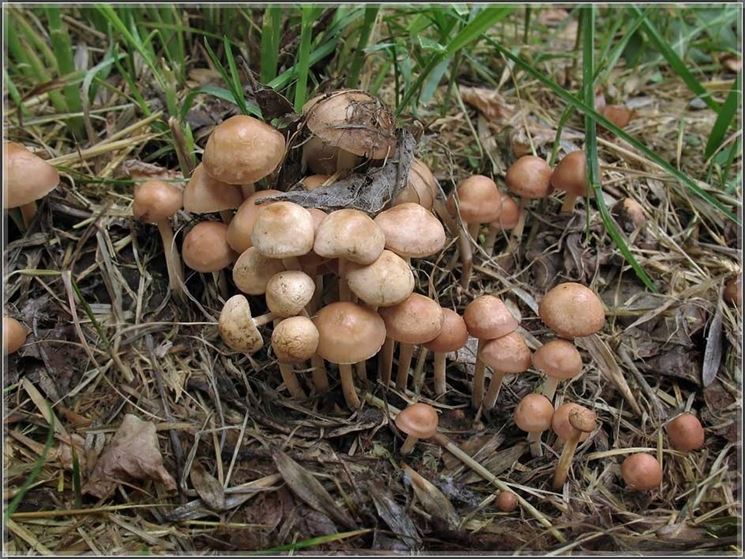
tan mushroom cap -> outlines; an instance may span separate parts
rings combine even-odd
[[[189,212],[199,214],[219,212],[238,208],[243,202],[241,190],[232,185],[221,182],[213,178],[205,171],[203,164],[199,164],[194,170],[191,178],[184,190],[183,197],[183,208]]]
[[[253,318],[248,300],[242,295],[235,295],[226,301],[219,317],[218,324],[218,331],[224,343],[233,350],[245,353],[254,353],[263,347],[263,339],[256,326]]]
[[[621,474],[628,488],[632,490],[643,491],[651,490],[660,487],[662,480],[662,469],[660,464],[655,457],[646,453],[636,453],[626,457],[621,466]]]
[[[3,319],[3,352],[6,356],[16,352],[25,344],[27,337],[27,330],[19,321],[4,314]]]
[[[251,235],[260,209],[275,202],[267,202],[264,204],[256,204],[256,201],[269,197],[283,194],[281,191],[269,189],[256,192],[252,195],[242,202],[229,225],[227,239],[229,244],[236,252],[241,253],[252,246]]]
[[[597,423],[597,416],[594,411],[580,406],[571,410],[568,417],[569,423],[573,428],[582,433],[590,433],[595,430]]]
[[[518,501],[516,495],[511,491],[500,491],[496,501],[496,505],[498,509],[502,512],[511,512],[515,510],[518,505]]]
[[[672,420],[667,426],[667,431],[670,444],[674,449],[683,452],[688,452],[704,447],[705,435],[703,427],[701,423],[697,417],[689,413],[684,413]]]
[[[437,183],[436,179],[427,165],[419,159],[414,159],[411,165],[406,186],[391,202],[391,206],[395,206],[406,203],[415,203],[426,209],[431,211],[434,205],[436,187]]]
[[[554,413],[554,408],[550,401],[543,394],[532,393],[524,396],[514,410],[514,421],[518,428],[525,432],[531,433],[542,432],[547,430],[551,427],[552,417]]]
[[[330,175],[325,175],[317,174],[315,175],[311,175],[303,178],[300,182],[303,188],[308,191],[312,191],[323,186],[325,182],[329,179]]]
[[[378,214],[374,221],[383,230],[385,237],[385,247],[400,256],[412,258],[423,258],[434,254],[442,250],[446,241],[446,237],[443,225],[432,213],[418,204],[412,203],[405,203],[393,207]]]
[[[464,346],[468,339],[468,331],[464,320],[458,313],[450,309],[443,308],[443,322],[441,330],[437,337],[423,345],[430,351],[437,353],[444,353],[456,351]]]
[[[448,197],[447,204],[448,210],[452,215],[456,215],[455,197],[457,193],[459,214],[465,223],[489,223],[498,219],[501,210],[503,194],[499,190],[495,182],[491,179],[482,175],[474,175],[460,182],[454,192]]]
[[[328,262],[328,259],[320,256],[312,250],[304,255],[297,258],[303,270],[314,270]],[[320,224],[324,221],[328,214],[322,210],[315,208],[307,208],[313,218],[315,231],[314,234],[314,240]]]
[[[620,128],[626,127],[629,123],[634,115],[633,110],[624,105],[607,105],[602,108],[601,113],[608,120]]]
[[[539,304],[539,316],[546,325],[561,337],[570,338],[588,336],[602,329],[605,322],[605,313],[602,303],[597,295],[590,289],[578,283],[566,282],[556,286],[547,293]]]
[[[315,289],[314,279],[307,274],[301,271],[290,270],[277,273],[268,281],[265,294],[267,306],[271,312],[281,317],[288,317],[300,314],[312,299]]]
[[[234,260],[235,254],[226,241],[227,227],[224,223],[218,222],[205,221],[197,224],[184,237],[182,252],[183,261],[189,268],[202,273],[218,272],[228,267]]]
[[[275,275],[285,270],[281,260],[269,258],[262,255],[255,247],[251,247],[240,255],[234,265],[232,274],[234,283],[238,289],[244,293],[252,295],[263,295],[266,291],[268,282]]]
[[[575,429],[570,423],[569,418],[572,413],[580,409],[587,409],[573,402],[569,402],[561,405],[555,409],[552,419],[551,428],[560,440],[565,441],[571,436]],[[590,432],[582,432],[579,439],[580,443],[589,437]]]
[[[264,122],[247,115],[235,115],[217,125],[211,134],[205,147],[202,163],[209,175],[222,182],[235,185],[242,185],[254,183],[271,174],[279,165],[285,155],[285,138],[280,132]]]
[[[530,199],[544,198],[550,194],[552,190],[551,185],[552,170],[546,161],[538,157],[531,155],[526,155],[521,157],[508,168],[505,178],[505,182],[511,192],[520,197]]]
[[[59,185],[60,179],[58,171],[50,164],[33,153],[21,144],[5,141],[5,155],[3,163],[3,173],[5,181],[4,202],[4,208],[10,209],[26,205],[42,198]]]
[[[551,176],[551,184],[555,188],[577,196],[587,196],[589,185],[587,180],[586,169],[586,157],[584,151],[578,150],[568,154],[563,158],[559,162]]]
[[[380,309],[379,313],[384,321],[388,337],[398,342],[412,344],[422,344],[431,341],[438,336],[442,328],[444,317],[443,309],[437,302],[421,294],[412,293],[406,300],[396,305]]]
[[[478,339],[494,339],[504,336],[517,329],[519,323],[502,300],[492,295],[482,295],[473,300],[465,309],[463,316],[470,335]]]
[[[148,223],[156,223],[169,219],[181,209],[183,204],[183,192],[180,187],[160,180],[149,180],[135,186],[134,192],[133,215],[136,219]]]
[[[516,332],[512,332],[499,338],[488,341],[483,347],[478,356],[486,365],[499,372],[509,374],[517,374],[526,371],[529,367],[531,363],[531,353],[522,335]]]
[[[510,196],[503,196],[501,204],[501,210],[498,218],[490,223],[491,227],[496,229],[505,231],[513,229],[518,224],[521,212],[519,205]]]
[[[646,214],[641,204],[632,198],[627,197],[620,200],[613,206],[611,212],[613,216],[618,218],[619,223],[625,229],[630,232],[636,229],[641,229],[646,225],[647,219]]]
[[[580,353],[572,343],[562,339],[555,339],[546,343],[535,351],[532,358],[534,367],[549,376],[563,380],[572,378],[578,375],[582,369],[582,362]]]
[[[437,431],[439,419],[436,410],[431,406],[424,403],[418,402],[407,407],[398,414],[395,420],[396,427],[401,431],[410,436],[420,439],[428,439],[435,435]]]
[[[263,254],[271,258],[287,258],[305,255],[312,250],[314,241],[315,229],[313,217],[309,211],[301,206],[292,202],[280,201],[261,208],[258,213],[251,236],[252,244]]]
[[[370,265],[379,258],[385,246],[385,235],[378,225],[366,214],[356,209],[344,209],[330,212],[317,230],[313,249],[316,254],[325,258],[339,258],[363,265]]]
[[[355,155],[375,159],[383,159],[393,156],[397,143],[395,131],[395,120],[392,113],[378,98],[360,90],[340,90],[335,92],[318,96],[307,102],[303,109],[306,120],[306,125],[311,132],[325,143],[342,149]]]
[[[271,340],[273,350],[279,362],[292,364],[301,363],[311,358],[316,352],[319,342],[319,332],[311,319],[303,316],[293,316],[283,320],[274,327]]]
[[[350,302],[335,302],[323,308],[312,319],[319,332],[319,342],[317,350],[318,355],[329,362],[339,364],[354,364],[370,358],[378,352],[384,343],[386,335],[385,325],[381,317],[372,310]]]
[[[398,304],[410,296],[413,292],[415,285],[414,275],[408,263],[396,254],[388,250],[383,250],[379,258],[370,265],[364,266],[353,263],[348,264],[346,270],[346,277],[349,287],[354,294],[367,304],[376,307],[385,307]]]

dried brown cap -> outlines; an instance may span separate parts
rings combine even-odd
[[[586,409],[578,404],[569,402],[557,407],[553,415],[551,427],[553,431],[560,440],[565,441],[575,432],[575,428],[571,424],[569,418],[571,414],[579,409]],[[590,432],[582,432],[579,441],[581,442],[585,440],[589,437]]]
[[[444,316],[442,307],[432,299],[413,292],[407,299],[396,305],[380,309],[380,314],[385,323],[388,336],[398,342],[413,344],[421,344],[431,341],[438,336],[443,324]]]
[[[589,188],[586,171],[586,157],[584,151],[578,150],[568,154],[559,162],[551,176],[551,184],[555,188],[577,196],[586,196]]]
[[[530,365],[531,361],[531,353],[522,335],[516,332],[512,332],[499,338],[488,341],[482,348],[479,357],[486,365],[499,372],[510,374],[517,374],[526,371]]]
[[[411,295],[415,286],[415,279],[409,264],[396,254],[388,250],[383,250],[379,258],[370,265],[364,266],[353,263],[348,264],[346,270],[346,279],[351,291],[367,304],[376,307],[384,307],[399,304]]]
[[[395,120],[389,109],[377,98],[363,91],[353,90],[341,90],[316,97],[307,102],[303,109],[307,128],[325,143],[342,149],[353,154],[373,159],[383,159],[393,156],[397,143],[395,131]]]
[[[395,420],[396,427],[401,431],[410,436],[420,439],[428,439],[436,434],[438,425],[438,415],[436,411],[433,407],[423,403],[419,402],[407,407],[398,414]]]
[[[206,221],[196,224],[184,237],[182,252],[183,261],[191,269],[203,273],[217,272],[226,268],[234,261],[235,254],[226,241],[227,227],[224,223]]]
[[[291,270],[280,272],[271,277],[266,286],[266,302],[270,311],[280,317],[288,317],[300,314],[312,299],[315,289],[315,281],[304,272]]]
[[[303,316],[294,316],[284,319],[275,326],[271,338],[272,348],[279,362],[292,364],[301,363],[311,358],[316,352],[319,341],[319,332],[311,319]]]
[[[303,178],[300,182],[304,189],[308,191],[312,191],[324,185],[324,183],[328,180],[330,175],[322,175],[318,174],[309,176]]]
[[[393,199],[390,206],[396,206],[405,203],[414,203],[418,204],[424,208],[431,211],[434,204],[437,181],[427,165],[418,159],[414,159],[410,168],[406,187]]]
[[[318,355],[329,362],[339,364],[354,364],[370,358],[378,352],[384,343],[386,335],[385,324],[379,315],[370,309],[348,302],[335,302],[321,309],[313,319],[319,333]]]
[[[533,366],[537,369],[543,372],[548,376],[563,380],[575,377],[581,372],[582,366],[581,356],[578,350],[572,343],[562,339],[555,339],[548,342],[536,350],[533,354]]]
[[[619,223],[626,231],[631,232],[637,229],[641,229],[646,224],[647,220],[645,212],[642,206],[637,201],[628,197],[621,200],[613,206],[611,213],[618,219]]]
[[[505,177],[505,181],[510,191],[519,197],[531,199],[544,198],[550,194],[552,190],[550,181],[552,174],[551,168],[546,161],[538,157],[531,155],[525,155],[513,163],[508,169]]]
[[[443,225],[430,211],[415,203],[405,203],[393,207],[378,214],[374,221],[384,231],[386,248],[403,257],[418,258],[426,257],[441,251],[445,244],[446,237]]]
[[[18,321],[11,317],[4,315],[3,318],[3,352],[6,356],[16,352],[25,344],[27,337],[27,329]]]
[[[515,510],[518,505],[518,501],[516,495],[511,491],[500,491],[496,501],[496,505],[498,509],[502,512],[511,512]]]
[[[465,309],[463,317],[468,328],[470,335],[479,339],[495,339],[504,336],[517,329],[518,322],[501,299],[491,295],[482,295],[473,300]]]
[[[605,322],[605,313],[602,303],[597,295],[590,289],[580,284],[572,282],[566,282],[553,287],[544,297],[539,306],[539,315],[545,324],[560,336],[566,338],[582,337],[590,335],[602,329]]]
[[[518,224],[521,212],[519,205],[509,196],[502,196],[501,209],[498,218],[490,223],[490,227],[500,230],[506,231],[514,228]]]
[[[149,180],[135,186],[133,209],[133,216],[137,219],[147,223],[157,223],[170,218],[182,208],[183,202],[183,192],[181,188],[172,184],[159,180]]]
[[[206,144],[202,162],[207,172],[219,181],[235,185],[242,185],[254,183],[271,174],[279,165],[285,155],[285,138],[280,132],[264,122],[247,115],[234,115],[215,127]]]
[[[262,255],[255,247],[251,247],[240,255],[234,265],[232,274],[234,283],[238,289],[244,293],[252,295],[261,295],[265,293],[269,280],[275,275],[285,270],[281,260],[269,258]]]
[[[245,353],[254,353],[263,347],[263,340],[254,322],[248,300],[242,295],[235,295],[227,300],[221,312],[218,322],[218,331],[225,344],[233,350]]]
[[[244,202],[240,188],[218,181],[207,174],[202,164],[199,164],[194,170],[191,178],[184,190],[183,197],[183,206],[186,211],[193,213],[200,214],[225,211],[238,208]]]
[[[4,208],[9,209],[23,206],[42,198],[58,186],[60,179],[58,171],[51,165],[20,144],[4,141],[5,153],[3,171],[5,185]]]
[[[742,306],[742,274],[738,273],[735,277],[730,278],[725,285],[723,292],[723,298],[725,302],[732,304],[738,307]]]
[[[327,258],[340,258],[363,265],[370,265],[379,258],[385,246],[385,235],[378,225],[366,214],[358,210],[352,209],[342,209],[330,213],[318,228],[313,248],[314,252],[320,256]]]
[[[548,430],[551,426],[554,409],[550,401],[543,394],[532,393],[523,397],[515,409],[514,414],[514,419],[515,423],[521,430],[529,433],[542,432]]]
[[[705,438],[703,426],[697,417],[689,413],[684,413],[672,420],[667,426],[667,431],[670,444],[674,449],[683,452],[687,452],[698,449],[703,447]]]
[[[476,175],[467,178],[459,183],[456,189],[448,198],[447,204],[448,210],[452,215],[457,215],[454,197],[457,193],[458,206],[462,220],[467,223],[488,223],[497,219],[501,210],[501,205],[503,196],[492,179],[482,175]]]
[[[315,229],[313,217],[309,211],[301,206],[292,202],[280,201],[261,208],[257,216],[251,236],[252,244],[263,254],[271,258],[287,258],[301,256],[312,250],[314,241]]]
[[[464,346],[468,339],[468,331],[464,320],[458,313],[450,309],[443,308],[443,322],[441,330],[437,337],[423,345],[430,351],[438,353],[444,353],[456,351]]]
[[[626,457],[621,466],[621,474],[628,488],[632,490],[643,491],[651,490],[660,487],[662,480],[662,468],[656,458],[649,454],[645,453],[636,453]]]
[[[264,190],[255,193],[245,200],[239,207],[229,225],[227,239],[229,244],[236,252],[241,253],[252,246],[251,235],[260,209],[275,202],[269,202],[259,205],[255,201],[265,198],[283,194],[280,190]]]

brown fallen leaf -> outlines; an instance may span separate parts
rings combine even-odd
[[[428,513],[445,521],[448,528],[454,530],[459,526],[460,519],[454,507],[448,498],[433,484],[409,466],[404,463],[403,468],[405,473],[410,479],[417,498]]]
[[[105,499],[112,495],[120,481],[139,480],[149,479],[163,483],[170,490],[175,490],[177,486],[175,480],[165,468],[163,464],[156,434],[156,427],[154,423],[141,420],[135,415],[127,414],[114,436],[97,461],[89,479],[83,489],[83,493],[92,495],[100,499]]]
[[[215,511],[221,511],[226,510],[226,502],[224,489],[221,483],[205,469],[201,463],[197,459],[193,464],[190,473],[190,479],[195,490],[203,502],[210,508]]]
[[[708,387],[715,379],[719,370],[723,354],[722,331],[723,314],[721,305],[719,305],[710,325],[708,330],[702,370],[702,381],[704,387]]]
[[[494,123],[498,124],[507,121],[513,114],[515,109],[513,105],[508,104],[502,96],[497,91],[486,88],[478,88],[461,86],[460,91],[463,101],[479,110],[485,117]]]
[[[369,486],[369,493],[379,516],[388,526],[396,536],[402,540],[410,549],[422,544],[422,541],[413,522],[404,509],[399,505],[386,487],[381,483],[376,482]]]

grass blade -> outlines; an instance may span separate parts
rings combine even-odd
[[[358,87],[359,75],[365,60],[365,50],[367,46],[376,20],[379,12],[380,8],[376,6],[365,6],[362,26],[360,29],[360,33],[353,60],[351,64],[346,83],[347,87],[352,88]]]
[[[725,101],[722,105],[707,142],[704,155],[707,160],[719,149],[731,125],[736,122],[737,110],[740,105],[741,85],[741,78],[742,74],[740,71]]]
[[[281,31],[282,13],[282,9],[277,6],[268,6],[264,11],[261,39],[261,53],[260,78],[261,82],[266,84],[277,76],[280,35]]]
[[[273,553],[278,553],[286,551],[292,551],[312,547],[319,545],[356,537],[366,534],[372,531],[371,529],[361,529],[350,531],[330,534],[272,548],[248,553],[248,555],[263,555]]]
[[[295,88],[295,100],[294,102],[295,110],[299,112],[306,101],[307,89],[307,81],[310,63],[310,56],[313,22],[317,10],[312,6],[301,6],[301,27],[300,44],[298,52],[296,65],[297,71],[297,82]]]
[[[58,76],[73,74],[76,70],[73,55],[73,50],[67,28],[62,21],[60,7],[48,7],[46,10],[52,47],[57,64]],[[63,93],[67,106],[68,112],[81,112],[82,109],[80,95],[74,84],[69,84],[63,87]],[[82,130],[82,120],[79,118],[69,119],[69,124],[73,129],[74,134],[79,137]]]
[[[221,76],[224,82],[228,87],[232,99],[228,99],[237,105],[243,114],[249,114],[242,88],[240,85],[240,81],[231,76],[220,61],[207,40],[205,38],[204,43],[205,49],[212,64]],[[230,65],[230,60],[234,61],[232,64],[235,68],[235,62],[227,38],[224,37],[225,53]],[[237,76],[237,68],[234,74],[231,67],[231,72],[233,76]]]

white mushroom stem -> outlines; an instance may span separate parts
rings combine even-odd
[[[163,243],[167,269],[169,277],[169,286],[172,292],[177,296],[181,298],[185,297],[183,265],[174,241],[174,235],[172,227],[168,219],[158,221],[157,226]]]
[[[329,384],[324,361],[319,355],[315,355],[311,358],[312,370],[312,382],[315,389],[319,394],[323,394],[329,392]]]
[[[222,297],[227,300],[230,296],[226,276],[223,269],[219,271],[212,273],[213,279],[218,286],[219,292]]]
[[[406,343],[400,343],[399,348],[399,361],[396,384],[397,390],[405,391],[407,386],[408,374],[412,359],[415,345]]]
[[[497,238],[503,230],[490,224],[484,247],[488,255],[492,256],[494,252],[494,247],[496,243]]]
[[[277,317],[275,314],[270,312],[263,315],[257,317],[253,317],[254,324],[258,328],[267,324],[274,321]]]
[[[434,353],[434,383],[435,393],[439,396],[446,394],[446,361],[447,353]]]
[[[553,402],[558,385],[559,381],[558,377],[547,376],[542,387],[541,392],[549,401]]]
[[[360,407],[361,403],[355,389],[354,382],[353,373],[351,364],[340,364],[339,369],[343,394],[346,402],[349,408],[354,410]]]
[[[28,229],[35,216],[37,212],[37,205],[35,201],[31,201],[30,203],[22,205],[19,208],[23,223],[24,229]]]
[[[478,246],[479,242],[480,223],[469,223],[467,227],[468,232],[472,239]]]
[[[461,283],[463,289],[467,290],[469,286],[473,268],[473,250],[469,240],[466,236],[463,228],[461,225],[458,237],[458,244],[462,270]]]
[[[483,401],[483,405],[484,409],[491,409],[495,406],[501,387],[504,376],[504,373],[499,371],[493,371],[491,380],[487,391]]]
[[[483,339],[479,339],[478,344],[476,362],[474,368],[474,374],[472,388],[472,404],[474,409],[478,409],[481,405],[484,396],[485,382],[485,363],[480,359],[479,355],[487,340]]]
[[[393,360],[395,341],[391,338],[387,336],[382,349],[380,369],[381,373],[381,380],[384,386],[388,387],[391,381]]]
[[[419,394],[424,383],[424,368],[426,361],[428,350],[424,347],[420,347],[419,353],[414,371],[413,380],[413,388],[415,393]]]
[[[301,386],[298,378],[294,370],[293,365],[286,363],[279,362],[279,369],[285,386],[293,399],[303,400],[307,397],[305,392]],[[283,320],[277,317],[273,322],[275,327]]]
[[[411,435],[407,435],[405,441],[400,449],[400,455],[407,455],[411,453],[419,439]]]
[[[540,457],[543,455],[542,448],[541,444],[542,432],[529,432],[527,439],[529,443],[531,455],[534,457]]]
[[[580,430],[574,429],[569,437],[565,442],[555,473],[552,486],[554,490],[560,490],[563,486],[567,478],[572,459],[576,450],[581,434]]]
[[[244,200],[252,196],[255,192],[255,185],[252,183],[249,184],[240,186]]]
[[[577,195],[573,194],[567,193],[560,211],[561,214],[571,214],[574,210],[577,198]]]
[[[506,250],[507,254],[512,254],[519,243],[520,239],[522,236],[525,224],[526,216],[527,212],[524,210],[527,204],[527,200],[521,197],[519,204],[519,216],[517,224],[512,230],[512,232],[508,246]]]

